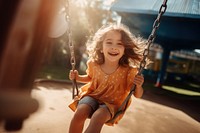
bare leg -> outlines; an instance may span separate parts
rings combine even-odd
[[[92,110],[92,109],[89,105],[85,104],[80,104],[77,109],[72,119],[70,124],[69,133],[82,133],[82,132],[84,125],[85,120],[87,119],[90,114]]]
[[[111,117],[111,115],[109,111],[106,107],[101,107],[97,109],[93,114],[91,118],[90,123],[85,132],[86,133],[100,133],[101,130],[105,122],[109,120]]]

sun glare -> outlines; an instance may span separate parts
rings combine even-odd
[[[83,7],[85,7],[87,4],[87,0],[76,0],[75,4],[78,6]]]
[[[76,0],[75,3],[77,6],[81,7],[85,7],[87,5],[88,1],[89,0]],[[98,1],[102,1],[105,6],[109,6],[116,0],[100,0]]]
[[[196,96],[200,96],[200,93],[198,92],[196,92],[191,90],[187,90],[180,88],[178,88],[170,86],[163,86],[163,90],[164,89],[175,92],[179,94],[185,95]]]
[[[194,51],[200,54],[200,49],[195,49]]]
[[[108,6],[112,4],[115,0],[105,0],[104,3],[107,7]]]

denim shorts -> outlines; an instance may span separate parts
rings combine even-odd
[[[86,104],[90,106],[93,110],[93,113],[95,111],[100,107],[106,107],[106,108],[108,107],[104,104],[99,104],[99,102],[95,99],[90,96],[86,96],[84,97],[79,101],[78,105],[82,104]]]

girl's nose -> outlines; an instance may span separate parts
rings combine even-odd
[[[114,47],[112,47],[112,50],[118,50]]]

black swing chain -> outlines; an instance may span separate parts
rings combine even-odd
[[[74,47],[72,39],[72,34],[70,26],[71,26],[70,23],[70,8],[69,10],[70,6],[70,2],[71,1],[67,0],[65,6],[65,14],[66,12],[65,18],[67,22],[68,26],[68,46],[69,44],[71,58],[70,61],[72,68],[73,72],[75,69],[76,63],[75,56]],[[78,95],[78,88],[77,84],[76,79],[73,79],[72,82],[72,88],[73,86],[72,91],[72,99],[74,99],[74,97]],[[75,93],[76,91],[76,95]]]
[[[161,19],[161,18],[166,11],[167,7],[167,0],[164,0],[162,5],[161,6],[159,10],[159,12],[156,19],[153,24],[153,28],[151,34],[150,34],[146,43],[147,47],[144,51],[143,54],[143,58],[140,64],[139,70],[138,73],[139,75],[143,73],[142,72],[146,66],[146,60],[149,53],[151,44],[153,43],[156,37],[156,33],[160,25]],[[113,123],[114,121],[119,115],[124,113],[124,108],[125,110],[128,105],[128,102],[134,92],[136,88],[136,85],[133,85],[129,93],[129,94],[123,102],[122,104],[115,115],[112,119],[107,122],[109,122]]]
[[[149,50],[151,45],[154,41],[156,37],[156,33],[160,25],[161,19],[161,18],[166,11],[167,7],[167,0],[164,0],[164,1],[159,10],[159,14],[158,14],[156,19],[153,24],[153,28],[151,34],[150,34],[146,43],[147,47],[144,51],[143,54],[143,59],[140,64],[140,66],[139,73],[137,74],[141,74],[146,65],[146,59],[148,55],[150,50]]]

